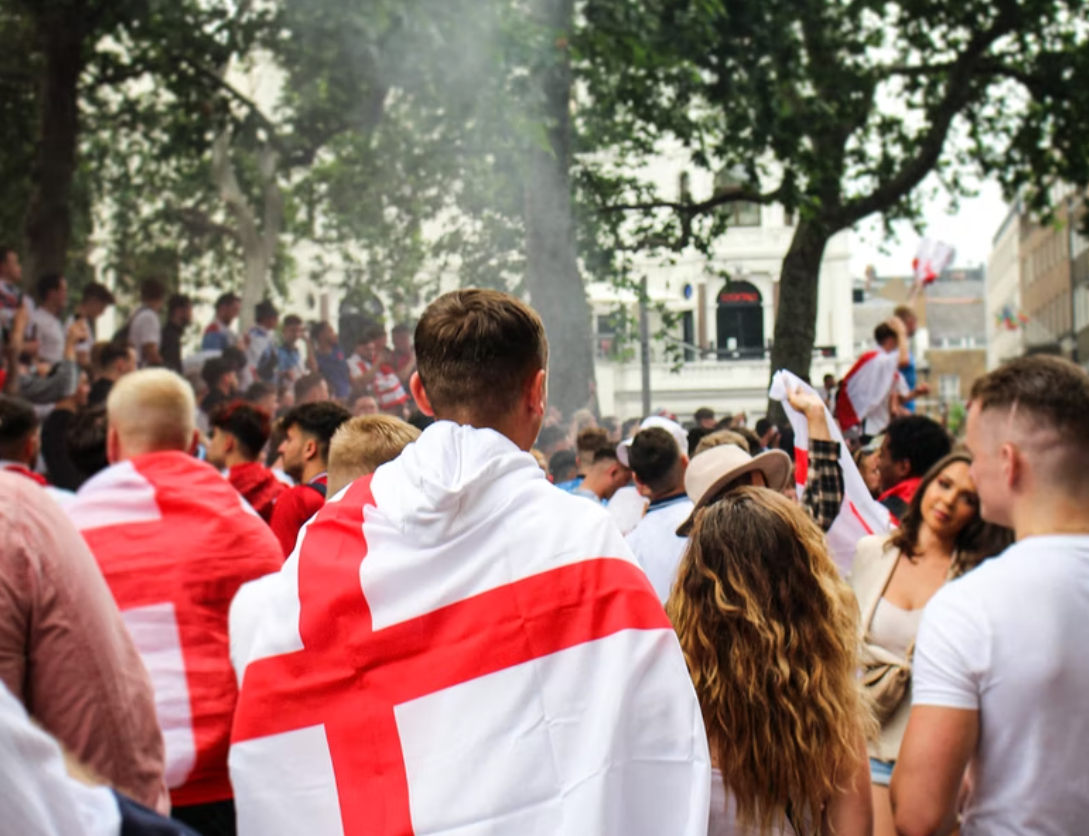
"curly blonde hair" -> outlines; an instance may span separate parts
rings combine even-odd
[[[699,513],[667,609],[682,646],[700,703],[712,757],[736,801],[740,826],[768,834],[787,810],[795,820],[820,822],[824,808],[842,788],[840,782],[860,766],[861,740],[874,723],[858,678],[858,606],[830,558],[819,528],[785,497],[764,488],[739,487]]]

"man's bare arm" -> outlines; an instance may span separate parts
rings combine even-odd
[[[891,783],[891,796],[897,833],[901,836],[942,836],[951,832],[956,824],[956,803],[969,761],[977,746],[979,737],[979,712],[972,710],[923,705],[913,707]]]

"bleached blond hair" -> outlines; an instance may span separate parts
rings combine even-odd
[[[193,441],[196,405],[191,387],[182,377],[167,369],[146,369],[122,376],[112,387],[107,402],[108,423],[118,434],[122,446],[128,456],[151,452],[171,450],[188,452]]]
[[[352,418],[341,425],[331,439],[328,463],[328,495],[332,496],[358,478],[372,473],[382,465],[396,458],[406,446],[416,440],[421,433],[418,429],[395,417],[384,415],[368,415]]]

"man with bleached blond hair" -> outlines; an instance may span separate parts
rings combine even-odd
[[[229,658],[227,634],[228,608],[240,584],[276,570],[282,562],[277,541],[264,523],[213,467],[191,456],[196,443],[194,394],[183,378],[165,369],[147,369],[120,378],[109,394],[107,452],[111,466],[86,482],[66,510],[93,553],[150,674],[166,748],[166,782],[171,791],[174,816],[205,834],[234,833],[233,795],[227,773],[227,745],[237,693]]]

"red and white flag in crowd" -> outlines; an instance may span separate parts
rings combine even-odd
[[[899,351],[886,352],[878,347],[861,355],[845,376],[837,391],[835,406],[835,417],[841,429],[845,431],[873,420],[863,428],[871,435],[883,430],[889,419],[889,400],[894,386],[899,386],[902,391],[906,391],[906,385],[898,371],[899,361]]]
[[[454,832],[463,836],[582,833],[640,836],[702,836],[706,833],[710,785],[709,760],[700,710],[674,633],[649,583],[604,508],[552,487],[533,459],[500,434],[439,421],[391,463],[339,493],[308,523],[282,572],[242,587],[231,610],[232,658],[241,683],[229,761],[241,836],[406,836]]]
[[[914,277],[916,286],[925,286],[935,281],[952,263],[956,254],[956,249],[951,245],[940,240],[924,237],[920,241],[916,256],[913,262]]]
[[[865,536],[887,533],[893,527],[888,510],[872,497],[848,450],[842,435],[826,407],[826,418],[832,439],[840,443],[840,465],[844,480],[844,500],[839,514],[826,537],[832,557],[844,574],[850,573],[857,543]],[[816,394],[811,387],[791,372],[783,370],[774,376],[769,396],[782,403],[795,434],[795,478],[799,496],[803,495],[808,477],[808,425],[806,417],[791,407],[787,399],[787,391],[796,388]]]
[[[241,584],[277,570],[283,563],[278,540],[237,492],[210,466],[178,451],[143,455],[104,470],[86,483],[64,510],[85,538],[109,586],[151,678],[166,751],[166,780],[174,806],[188,806],[232,798],[225,758],[238,687],[230,664],[227,620],[230,603]]]

